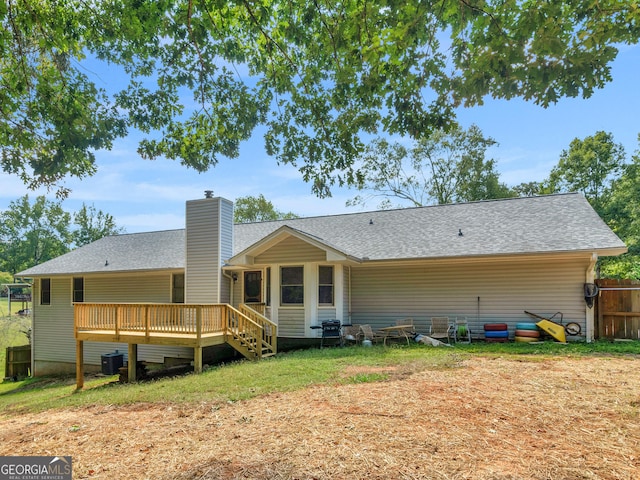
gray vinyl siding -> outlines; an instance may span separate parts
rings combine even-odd
[[[309,332],[305,332],[305,312],[304,308],[280,308],[278,311],[278,336],[280,337],[301,338],[307,336]]]
[[[295,237],[289,237],[256,257],[255,264],[285,264],[295,262],[317,262],[326,261],[326,252]]]
[[[38,375],[38,362],[75,364],[76,345],[74,335],[74,314],[72,302],[72,277],[51,277],[51,305],[39,305],[39,297],[33,297],[38,299],[38,304],[34,305],[34,361],[36,365],[35,375]],[[155,274],[121,275],[111,275],[100,277],[84,277],[85,303],[121,303],[132,302],[155,303],[169,303],[171,295],[171,273],[157,273]],[[192,358],[193,354],[190,348],[159,346],[151,345],[139,345],[139,360],[162,363],[165,357]],[[84,362],[88,365],[101,365],[101,355],[117,350],[126,355],[128,349],[126,344],[99,342],[84,342]],[[39,281],[34,283],[39,288]]]
[[[125,303],[134,302],[157,303],[171,303],[171,286],[172,274],[167,272],[142,275],[112,275],[101,277],[85,277],[85,302],[90,303]]]
[[[75,345],[73,311],[71,303],[71,277],[51,277],[51,305],[40,305],[40,283],[38,278],[34,283],[33,349],[33,358],[36,368],[34,374],[38,375],[37,365],[41,361],[75,363]]]
[[[581,325],[584,333],[586,319],[583,287],[588,261],[576,259],[547,259],[539,262],[502,262],[498,264],[440,265],[352,268],[352,323],[368,323],[376,327],[390,325],[398,318],[413,317],[419,332],[426,332],[432,316],[467,317],[474,334],[482,334],[484,323],[504,322],[508,324],[511,336],[517,322],[532,322],[525,310],[544,315],[550,315],[559,311],[563,312],[565,322],[574,321]]]
[[[331,320],[335,320],[337,317],[335,308],[319,308],[318,311],[318,323],[325,321]]]
[[[186,303],[222,303],[223,292],[227,297],[228,301],[228,292],[224,292],[222,287],[223,279],[221,268],[223,264],[223,255],[230,258],[233,239],[233,224],[232,220],[233,210],[231,202],[218,198],[187,201],[186,214],[186,269],[185,273],[186,293]]]
[[[167,272],[143,275],[92,277],[85,278],[85,301],[91,303],[171,303],[171,282],[172,274]],[[192,348],[155,345],[138,345],[138,360],[156,363],[162,363],[165,357],[192,358],[193,352]],[[117,349],[125,354],[129,347],[125,344],[90,342],[84,342],[84,355],[86,364],[99,364],[101,354],[112,352]]]
[[[234,221],[233,215],[233,203],[224,200],[220,205],[220,256],[221,254],[220,263],[222,265],[233,256]],[[231,299],[231,280],[223,275],[221,269],[219,269],[220,281],[220,294],[219,303],[229,303]]]

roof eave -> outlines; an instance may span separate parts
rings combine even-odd
[[[366,264],[397,263],[411,263],[422,262],[445,263],[484,263],[519,260],[530,260],[539,259],[544,257],[565,258],[591,258],[594,253],[599,257],[604,256],[612,256],[619,255],[627,251],[627,247],[611,247],[613,248],[601,249],[566,250],[531,252],[511,252],[498,254],[494,253],[487,254],[448,256],[414,257],[396,258],[372,259],[366,257],[359,263]]]
[[[102,270],[80,271],[54,272],[30,273],[26,270],[25,273],[20,272],[15,275],[16,278],[38,278],[78,276],[86,276],[118,274],[156,273],[157,272],[169,272],[184,271],[184,267],[160,267],[158,268],[135,269],[119,270]]]

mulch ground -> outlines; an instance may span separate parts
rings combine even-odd
[[[137,404],[116,407],[102,406],[28,414],[1,421],[0,455],[72,455],[74,478],[127,479],[586,479],[640,479],[640,357],[591,357],[587,358],[475,358],[461,362],[455,369],[412,370],[411,366],[385,370],[390,380],[373,383],[319,386],[295,392],[270,395],[243,402],[219,404]],[[343,373],[347,376],[375,373],[375,369],[351,369]]]

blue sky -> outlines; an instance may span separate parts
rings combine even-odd
[[[279,210],[305,216],[336,214],[362,210],[362,207],[347,208],[344,203],[358,193],[354,190],[334,189],[332,198],[318,199],[310,193],[310,185],[304,183],[298,171],[290,166],[280,166],[264,152],[262,136],[257,131],[252,140],[242,145],[239,158],[223,160],[208,172],[200,174],[169,160],[144,161],[136,154],[137,138],[133,136],[117,141],[111,151],[97,152],[98,173],[91,178],[67,181],[65,185],[72,189],[71,196],[62,203],[66,210],[76,211],[85,203],[114,216],[117,223],[129,233],[179,228],[183,228],[185,201],[203,197],[204,190],[212,189],[215,195],[233,200],[238,197],[263,194]],[[459,110],[459,121],[465,128],[475,122],[486,135],[498,141],[499,145],[490,151],[490,157],[495,159],[502,181],[510,185],[544,179],[574,138],[583,138],[601,130],[613,133],[616,142],[623,144],[629,157],[638,149],[637,137],[640,132],[640,95],[637,84],[640,71],[640,46],[622,46],[617,60],[613,65],[613,81],[589,99],[564,99],[554,106],[545,109],[521,100],[499,101],[488,100],[483,106]],[[31,192],[15,177],[0,173],[0,210],[6,210],[10,202],[24,195],[49,195],[53,201],[55,196],[44,191]],[[375,200],[366,208],[375,209]]]

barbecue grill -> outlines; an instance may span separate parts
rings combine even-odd
[[[323,321],[320,325],[311,326],[312,329],[322,329],[321,344],[322,349],[324,345],[325,339],[336,340],[338,341],[338,345],[342,346],[341,324],[340,320],[331,320],[327,321]]]

